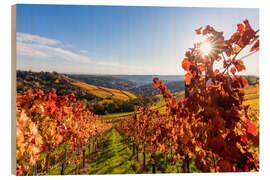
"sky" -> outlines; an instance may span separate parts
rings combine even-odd
[[[235,8],[202,8],[180,7],[143,7],[121,6],[100,6],[36,5],[18,4],[17,9],[17,69],[23,70],[40,71],[56,71],[60,73],[95,74],[154,75],[184,75],[185,73],[181,67],[181,61],[183,60],[185,52],[191,47],[198,38],[194,30],[202,26],[210,25],[219,31],[224,31],[225,38],[229,38],[236,30],[236,26],[244,20],[248,19],[251,25],[255,30],[259,29],[259,9]],[[244,59],[244,63],[246,66],[246,71],[241,74],[259,75],[259,53],[256,53]],[[247,55],[249,51],[242,51],[239,57]]]

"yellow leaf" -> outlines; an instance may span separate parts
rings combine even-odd
[[[235,54],[240,52],[241,48],[239,46],[235,46],[233,49],[233,50]]]

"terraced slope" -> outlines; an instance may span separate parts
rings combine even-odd
[[[113,99],[126,100],[135,99],[136,97],[135,95],[127,91],[124,91],[116,89],[107,88],[99,86],[96,86],[92,85],[77,81],[75,81],[72,83],[76,86],[86,89],[92,94],[103,99]]]

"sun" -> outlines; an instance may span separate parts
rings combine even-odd
[[[208,40],[206,36],[202,36],[198,35],[200,36],[195,36],[194,40],[195,44],[198,44],[199,45],[198,48],[202,55],[203,56],[207,56],[213,52],[214,46],[213,48],[213,43]]]
[[[205,41],[201,43],[199,47],[200,50],[203,56],[208,56],[211,52],[213,48],[212,44],[210,42],[206,41]]]

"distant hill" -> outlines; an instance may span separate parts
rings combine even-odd
[[[258,76],[248,75],[249,76],[244,76],[248,82],[249,85],[254,85],[259,84],[259,77]]]
[[[130,81],[128,80],[110,76],[101,76],[93,75],[75,74],[67,74],[65,75],[73,79],[89,84],[97,86],[100,86],[108,88],[124,90],[128,90],[129,89],[137,86],[139,84],[136,82]]]
[[[147,84],[141,85],[141,86],[130,89],[131,92],[136,93],[141,93],[147,95],[153,95],[160,94],[159,90],[153,88],[153,83],[149,83]],[[167,87],[167,89],[173,93],[185,90],[185,81],[163,81],[164,83]]]
[[[148,95],[154,95],[159,93],[159,91],[153,88],[153,78],[157,77],[165,83],[168,87],[168,88],[171,92],[175,92],[184,90],[184,76],[180,75],[94,75],[74,74],[64,74],[70,78],[89,84],[97,86],[103,86],[101,87],[116,89],[129,91],[134,93],[138,93]]]
[[[157,77],[164,82],[168,89],[169,90],[173,93],[185,90],[185,80],[183,76],[146,76],[146,78],[145,82],[148,82],[150,78],[155,77]],[[140,85],[136,87],[130,89],[128,90],[134,93],[139,93],[147,95],[155,95],[160,93],[158,90],[153,88],[153,80],[152,82],[145,84]],[[249,85],[254,85],[259,84],[259,77],[250,75],[248,76],[244,76],[247,80]],[[168,80],[169,79],[182,79],[177,81]],[[142,78],[143,76],[143,75],[139,77]],[[131,79],[130,77],[129,79]]]
[[[186,78],[182,75],[111,75],[111,77],[123,79],[135,82],[139,84],[146,84],[153,83],[153,79],[156,77],[163,81],[184,81],[185,79]]]

